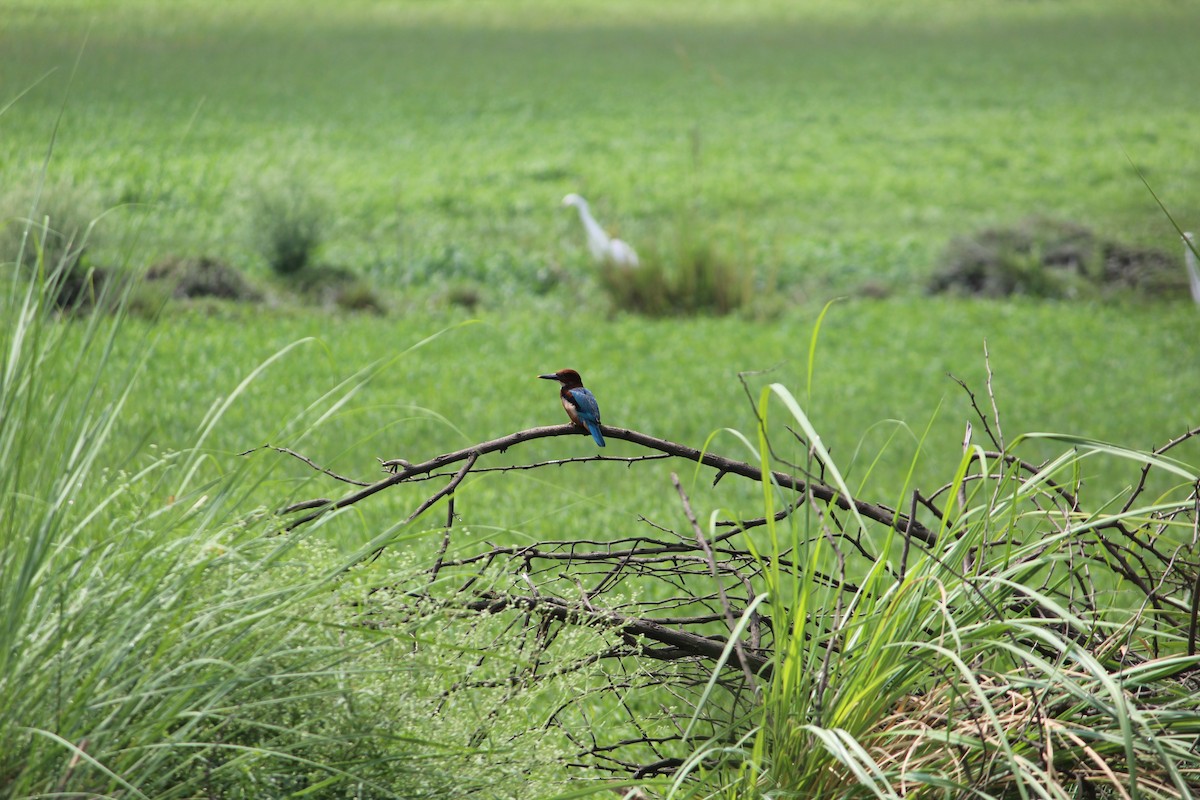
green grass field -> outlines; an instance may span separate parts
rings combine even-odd
[[[782,5],[661,4],[645,14],[632,4],[591,10],[581,4],[398,5],[257,3],[242,11],[193,5],[85,2],[11,6],[4,37],[6,102],[0,158],[5,186],[27,184],[46,150],[59,109],[66,105],[56,144],[54,175],[92,188],[102,208],[112,208],[111,258],[212,254],[249,269],[260,265],[247,246],[246,206],[262,185],[293,174],[335,208],[325,259],[370,275],[385,287],[452,278],[528,288],[544,270],[583,263],[578,222],[557,203],[570,190],[591,198],[602,220],[645,251],[667,245],[683,217],[738,263],[823,296],[871,281],[900,288],[922,281],[949,237],[1039,213],[1075,220],[1122,239],[1177,251],[1171,229],[1129,168],[1128,153],[1181,220],[1196,217],[1193,111],[1180,94],[1192,77],[1191,4],[984,4],[970,12],[941,2],[916,3],[905,13],[883,14],[855,4],[824,3],[808,13]]]
[[[276,537],[272,509],[348,489],[296,460],[259,446],[291,447],[321,466],[367,482],[381,476],[378,458],[417,460],[564,418],[551,386],[537,374],[574,366],[598,396],[607,423],[758,462],[733,430],[754,439],[756,422],[738,374],[757,392],[776,381],[796,395],[854,493],[903,507],[906,489],[930,492],[955,478],[969,421],[977,444],[990,447],[957,376],[988,411],[988,366],[1006,442],[1027,431],[1058,431],[1148,450],[1200,424],[1200,315],[1188,300],[1122,296],[1058,302],[927,297],[920,290],[952,237],[1039,214],[1081,223],[1120,241],[1181,256],[1176,233],[1130,165],[1131,158],[1184,229],[1200,225],[1197,107],[1188,102],[1200,8],[1192,3],[958,3],[924,0],[886,11],[860,0],[790,3],[379,2],[210,4],[153,0],[0,0],[0,208],[19,229],[46,164],[47,197],[71,195],[96,222],[91,263],[140,271],[167,256],[219,258],[247,272],[276,299],[261,305],[171,303],[157,319],[88,320],[18,315],[21,276],[0,253],[7,289],[0,450],[4,456],[0,628],[0,760],[0,798],[88,791],[107,796],[554,796],[595,778],[558,767],[577,749],[542,732],[561,699],[556,681],[504,688],[532,646],[503,615],[475,624],[405,605],[441,544],[444,501],[410,527],[395,527],[430,490],[427,483],[388,491],[295,537]],[[471,475],[456,493],[454,558],[494,544],[647,536],[683,521],[669,473],[678,472],[703,523],[716,508],[749,517],[765,513],[762,488],[676,461]],[[682,237],[707,244],[754,278],[759,295],[744,314],[655,320],[611,311],[595,280],[577,218],[558,203],[571,190],[587,195],[601,221],[646,253],[669,257]],[[327,235],[318,260],[363,276],[384,300],[383,315],[339,313],[292,302],[254,245],[254,206],[264,193],[287,182],[325,203]],[[604,675],[585,669],[562,684],[597,730],[631,736],[665,701],[630,690],[629,713],[603,697]],[[1081,444],[1069,469],[1090,512],[1118,508],[1139,476],[1140,460],[1098,457]],[[854,701],[811,712],[805,690],[779,684],[767,716],[854,728]],[[916,638],[940,626],[939,607],[970,607],[949,576],[931,568],[907,599],[938,585],[957,599],[911,609]],[[589,439],[533,441],[480,466],[594,454]],[[761,720],[753,763],[823,749]],[[671,796],[766,796],[712,767]],[[1006,519],[1000,502],[962,540],[994,542],[993,522],[1059,541],[1030,520]],[[848,665],[845,696],[887,698],[889,690]],[[1176,474],[1151,478],[1150,493],[1166,508],[1186,489]],[[779,446],[800,422],[773,404],[768,428]],[[1173,521],[1153,529],[1157,509],[1132,519],[1191,553]],[[1035,463],[1072,447],[1032,440],[1015,453]],[[971,625],[988,626],[991,609],[961,624],[960,652],[972,650]],[[596,644],[583,633],[555,643],[572,658]],[[482,297],[474,312],[446,299],[456,286]],[[639,447],[613,440],[604,455],[639,456]],[[363,553],[391,536],[386,559],[364,562]],[[1187,631],[1171,629],[1160,647],[1176,654]],[[896,600],[884,589],[870,601],[886,617]],[[808,681],[820,665],[789,649]],[[1200,464],[1196,439],[1171,454]],[[779,593],[799,599],[809,586],[798,581]],[[1102,612],[1096,629],[1126,635]],[[789,777],[775,788],[824,786]],[[477,675],[478,695],[455,689]],[[1004,579],[1043,581],[1037,570]]]

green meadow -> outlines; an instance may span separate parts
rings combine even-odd
[[[1200,10],[1194,2],[912,3],[893,9],[866,2],[342,2],[167,3],[159,0],[0,0],[0,245],[4,284],[0,540],[0,797],[580,797],[638,783],[649,797],[1018,796],[1193,796],[1200,782],[1193,741],[1200,717],[1185,676],[1194,669],[1196,439],[1157,459],[1146,452],[1200,426],[1200,315],[1188,297],[1177,229],[1199,226],[1195,36]],[[770,518],[788,493],[681,461],[579,463],[504,472],[493,468],[597,455],[586,437],[540,438],[482,458],[453,493],[410,522],[406,518],[455,474],[395,487],[284,535],[288,504],[349,494],[355,488],[319,470],[371,483],[387,459],[421,460],[565,418],[551,385],[537,374],[576,367],[611,425],[846,487],[855,497],[903,511],[950,485],[916,516],[935,534],[912,562],[892,532],[817,503],[728,544],[750,552],[741,568],[720,601],[706,571],[659,580],[655,565],[573,606],[692,619],[721,608],[774,624],[762,685],[747,693],[730,688],[741,673],[704,661],[647,666],[613,624],[529,623],[534,606],[474,616],[455,604],[467,590],[577,599],[604,570],[473,560],[492,547],[694,538],[670,475],[677,473],[697,520]],[[952,239],[1035,217],[1065,220],[1132,248],[1161,252],[1179,280],[1175,294],[1115,291],[1064,299],[930,296],[924,290]],[[733,314],[645,317],[616,307],[604,291],[567,192],[584,194],[603,225],[659,264],[700,245],[748,282],[752,297]],[[124,283],[98,312],[55,311],[50,291],[64,264],[40,240],[62,209],[95,223],[79,235],[90,266],[137,278],[168,259],[214,259],[244,273],[261,301],[169,300]],[[279,192],[310,201],[322,224],[316,266],[355,275],[378,309],[361,313],[308,300],[263,255],[263,198]],[[994,471],[964,481],[970,445],[1053,467],[1040,474],[989,454]],[[994,725],[995,739],[958,729],[959,755],[942,754],[940,721]],[[929,702],[925,740],[890,722],[897,709]],[[1007,715],[1027,689],[1054,719]],[[636,460],[646,448],[611,437],[603,456]],[[696,630],[726,638],[732,627],[718,613]],[[1101,530],[1129,537],[1108,549]]]
[[[4,36],[6,103],[1,157],[6,185],[32,180],[63,109],[55,141],[54,176],[91,188],[121,234],[108,239],[112,259],[207,253],[252,269],[257,256],[247,250],[246,207],[263,184],[292,175],[330,202],[332,230],[324,257],[393,288],[434,280],[482,281],[495,293],[538,285],[539,276],[582,265],[578,222],[556,204],[570,190],[591,198],[600,220],[645,251],[667,246],[683,224],[696,229],[737,263],[811,299],[873,282],[905,291],[924,279],[949,237],[1034,214],[1061,216],[1139,245],[1174,246],[1171,229],[1130,170],[1132,158],[1180,220],[1195,217],[1192,110],[1181,92],[1193,75],[1190,4],[985,4],[969,13],[951,3],[917,2],[906,12],[873,12],[868,4],[824,3],[807,12],[784,5],[657,3],[651,12],[636,4],[388,4],[255,3],[241,9],[139,2],[10,4]]]

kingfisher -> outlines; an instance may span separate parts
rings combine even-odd
[[[555,373],[539,375],[539,379],[555,380],[560,383],[560,398],[563,406],[572,422],[586,428],[598,446],[604,447],[605,443],[600,428],[600,411],[595,396],[584,387],[579,373],[571,369],[562,369]]]

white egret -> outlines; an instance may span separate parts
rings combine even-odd
[[[610,263],[617,266],[630,268],[639,266],[639,259],[632,246],[619,239],[610,237],[591,215],[587,201],[578,194],[572,193],[563,197],[562,206],[575,206],[587,234],[589,248],[594,258],[601,263]]]
[[[1184,235],[1185,264],[1188,272],[1190,289],[1193,299],[1196,304],[1200,305],[1200,266],[1198,266],[1196,254],[1193,252],[1194,238],[1192,232],[1186,232]]]

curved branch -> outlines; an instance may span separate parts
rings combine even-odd
[[[292,530],[327,513],[359,502],[385,489],[471,457],[478,458],[488,453],[503,452],[516,445],[541,438],[580,435],[580,428],[568,423],[560,425],[532,428],[441,455],[418,464],[400,460],[383,462],[385,467],[397,470],[394,474],[334,501],[326,502],[286,526],[284,530]],[[920,523],[885,506],[856,499],[842,494],[833,487],[819,481],[807,481],[785,472],[771,471],[769,477],[775,484],[825,502],[830,502],[845,510],[855,509],[862,516],[929,544],[935,543],[936,535]],[[756,466],[629,429],[604,426],[600,429],[606,438],[627,441],[646,448],[711,467],[718,471],[718,477],[729,472],[761,483],[764,479],[763,471]],[[312,501],[284,508],[284,514],[312,508]],[[576,459],[581,462],[610,460],[598,455],[592,458]]]

